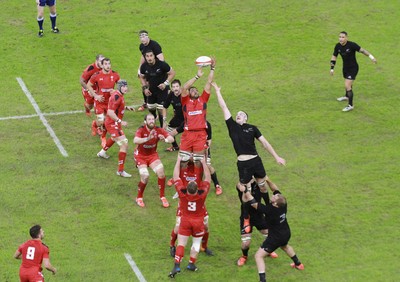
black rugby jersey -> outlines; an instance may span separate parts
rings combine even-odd
[[[339,53],[340,54],[343,60],[343,68],[349,68],[353,67],[358,66],[356,58],[356,52],[359,52],[361,48],[357,43],[349,41],[347,41],[347,43],[343,46],[339,43],[337,43],[334,49],[333,55],[337,57]]]
[[[240,125],[231,117],[225,121],[228,128],[230,138],[231,138],[237,156],[242,155],[258,155],[256,148],[255,142],[254,140],[262,136],[261,132],[259,130],[256,126],[246,123]]]

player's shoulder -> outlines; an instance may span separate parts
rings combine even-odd
[[[93,71],[95,68],[94,64],[90,64],[86,69],[87,72]]]
[[[49,248],[45,243],[41,242],[42,247],[47,248],[45,249],[49,249]]]
[[[96,71],[93,75],[93,77],[100,75],[102,73],[100,71]]]

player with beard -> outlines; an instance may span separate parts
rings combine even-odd
[[[266,282],[265,264],[264,259],[265,257],[270,255],[278,248],[282,249],[292,259],[293,263],[290,264],[291,267],[300,270],[304,270],[304,266],[298,258],[294,250],[288,243],[291,237],[291,233],[287,218],[287,199],[278,191],[280,190],[275,191],[268,204],[264,205],[254,199],[247,187],[240,186],[239,188],[243,193],[242,201],[248,205],[255,209],[260,213],[264,215],[267,221],[268,227],[268,236],[264,241],[258,250],[255,255],[255,259],[258,270],[260,282]]]
[[[140,176],[140,181],[138,185],[138,193],[135,201],[140,207],[144,208],[145,206],[143,199],[143,194],[149,179],[149,174],[148,167],[150,167],[156,174],[158,178],[158,184],[160,196],[160,199],[164,208],[170,207],[165,195],[165,191],[166,179],[163,165],[157,152],[157,145],[160,140],[168,143],[172,143],[174,139],[162,128],[155,126],[155,119],[153,114],[150,113],[145,116],[144,125],[137,130],[133,141],[137,146],[134,152],[134,157]]]
[[[182,108],[181,97],[182,89],[180,80],[176,79],[171,82],[171,89],[163,106],[163,118],[166,122],[167,118],[167,108],[172,104],[174,114],[172,119],[170,120],[168,124],[164,123],[164,128],[166,127],[167,132],[171,133],[177,128],[183,124],[184,120]],[[180,149],[176,141],[175,137],[171,147],[167,148],[165,151],[172,152]]]
[[[102,70],[94,74],[90,79],[87,85],[88,92],[95,100],[95,113],[97,118],[96,123],[97,127],[101,127],[102,129],[101,139],[102,143],[102,147],[104,147],[106,140],[106,134],[107,132],[103,125],[104,125],[104,121],[107,114],[109,98],[112,91],[114,91],[115,84],[120,80],[120,75],[116,72],[111,69],[111,60],[108,58],[104,58],[101,62],[102,66]],[[94,89],[95,85],[97,85],[97,93]]]
[[[195,76],[184,84],[183,90],[181,96],[182,107],[184,119],[184,131],[181,137],[180,148],[179,154],[182,162],[182,166],[193,156],[196,171],[201,171],[200,161],[203,159],[206,154],[207,144],[207,122],[206,118],[207,108],[207,104],[210,97],[211,86],[214,76],[216,61],[214,57],[212,57],[212,61],[210,67],[210,71],[208,78],[201,95],[196,87],[193,86],[196,81],[204,74],[201,66],[199,68]]]
[[[242,255],[237,261],[237,266],[243,266],[246,262],[248,257],[248,253],[250,248],[252,232],[254,226],[264,237],[268,237],[268,225],[266,220],[263,214],[259,213],[254,209],[247,209],[250,216],[250,228],[249,232],[245,232],[244,219],[245,212],[244,205],[242,205],[241,210],[240,222],[241,240],[242,241],[241,246]],[[251,182],[251,189],[249,190],[251,194],[258,203],[261,203],[262,197],[259,187],[254,177]],[[240,189],[240,183],[237,183],[236,187],[238,194],[239,199],[242,203],[242,197],[243,193]],[[276,258],[279,256],[274,252],[272,252],[268,255],[272,258]],[[264,197],[265,204],[269,204],[269,198],[267,193],[267,197]]]
[[[164,120],[162,115],[163,113],[163,106],[167,97],[170,83],[175,75],[175,71],[165,61],[161,61],[157,58],[152,50],[147,50],[144,55],[146,61],[141,65],[140,70],[140,80],[142,85],[142,89],[144,93],[147,97],[147,105],[150,113],[157,117],[157,112],[158,110],[160,125],[162,128]]]

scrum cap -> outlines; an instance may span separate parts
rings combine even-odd
[[[121,79],[121,81],[120,79],[117,83],[117,90],[121,92],[121,90],[122,86],[126,86],[128,85],[126,80]]]

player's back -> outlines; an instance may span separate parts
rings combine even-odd
[[[48,257],[48,247],[45,245],[39,240],[28,240],[28,241],[21,245],[19,249],[21,253],[22,261],[21,268],[37,268],[38,271],[41,271],[41,265],[43,258],[44,257]]]

